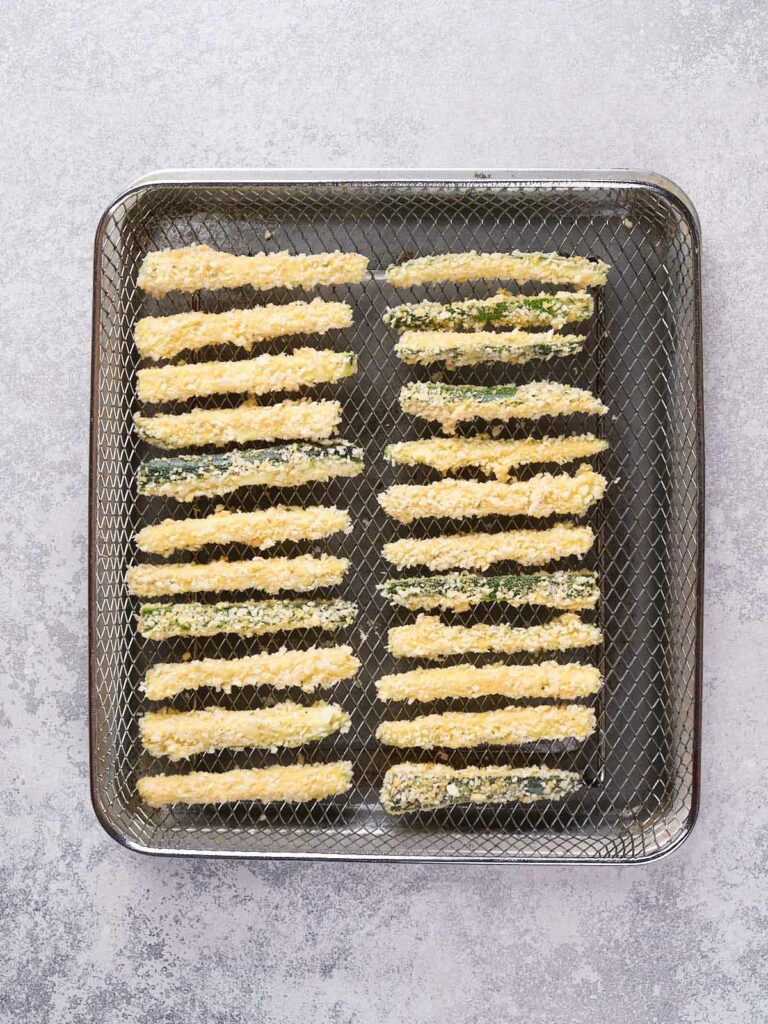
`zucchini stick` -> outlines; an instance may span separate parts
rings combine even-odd
[[[331,631],[350,625],[354,622],[357,608],[354,604],[340,600],[296,600],[292,601],[266,600],[258,602],[202,604],[198,603],[148,604],[142,605],[139,612],[138,631],[146,638],[158,640],[176,636],[211,636],[220,633],[229,633],[245,636],[254,636],[288,630],[316,628]]]
[[[143,777],[137,781],[140,798],[149,806],[156,807],[172,804],[221,804],[239,801],[258,801],[262,803],[288,802],[292,803],[313,801],[340,795],[348,791],[352,782],[352,762],[344,761],[323,764],[276,766],[260,769],[238,769],[225,772],[194,772],[186,774],[159,775]]]
[[[138,473],[138,490],[140,494],[173,497],[180,501],[190,501],[197,497],[223,495],[245,486],[292,487],[315,481],[324,482],[337,477],[355,477],[364,470],[363,451],[345,440],[327,444],[293,444],[267,448],[240,450],[224,453],[157,458],[141,464]]]
[[[393,815],[446,808],[464,804],[495,804],[509,802],[528,804],[540,801],[559,800],[579,789],[583,783],[578,773],[545,767],[513,768],[509,766],[472,767],[456,769],[444,764],[404,763],[391,767],[385,775],[380,798],[386,812]]]
[[[547,530],[519,530],[491,534],[474,533],[421,540],[408,538],[384,544],[383,557],[400,569],[422,565],[434,571],[455,568],[486,570],[493,562],[513,561],[523,565],[542,565],[554,560],[575,555],[584,555],[592,546],[596,537],[590,527],[559,524]]]
[[[557,356],[566,356],[576,354],[582,350],[586,338],[582,335],[561,335],[552,331],[535,333],[516,330],[509,332],[486,332],[464,333],[432,331],[408,331],[402,334],[395,346],[395,354],[408,365],[428,365],[442,361],[450,369],[492,362],[500,362],[520,365],[536,359],[548,360]]]
[[[446,656],[473,653],[535,653],[545,651],[562,651],[602,644],[603,636],[599,627],[585,622],[575,613],[566,613],[543,625],[516,627],[503,625],[446,626],[438,617],[420,614],[414,624],[390,628],[388,642],[390,653],[397,657],[434,659]]]
[[[286,506],[276,506],[263,511],[247,512],[235,512],[220,510],[209,516],[196,519],[166,519],[159,523],[145,527],[137,534],[136,543],[140,551],[166,556],[178,550],[194,551],[210,544],[241,544],[260,549],[269,549],[279,542],[322,539],[338,532],[351,532],[351,521],[348,513],[335,507],[312,506],[305,508]]]
[[[325,648],[311,647],[305,650],[288,650],[284,648],[275,653],[262,653],[242,658],[230,659],[211,658],[177,663],[160,663],[149,669],[143,682],[143,690],[148,699],[159,700],[175,696],[183,691],[209,687],[228,693],[233,687],[260,686],[267,685],[277,689],[296,687],[308,692],[327,687],[354,676],[360,668],[360,663],[348,645]]]
[[[573,475],[540,473],[528,480],[509,483],[467,481],[450,478],[426,485],[394,485],[378,497],[379,502],[388,515],[403,523],[409,523],[416,519],[429,517],[442,518],[479,517],[496,515],[545,517],[555,514],[582,515],[603,496],[607,480],[585,464]]]
[[[504,602],[515,607],[530,605],[574,611],[594,608],[600,596],[595,573],[590,571],[559,572],[507,575],[486,577],[467,573],[455,573],[428,577],[392,578],[379,585],[380,592],[394,604],[413,610],[442,610],[465,611],[481,603],[492,602]]]
[[[575,663],[567,664],[547,661],[536,665],[508,665],[500,663],[479,667],[467,663],[445,668],[420,669],[384,676],[375,683],[379,700],[429,702],[449,698],[478,698],[490,695],[497,695],[513,699],[542,698],[573,699],[592,695],[600,690],[602,678],[598,669],[592,666]]]
[[[400,394],[400,405],[405,413],[430,421],[438,422],[445,433],[453,433],[459,423],[479,418],[486,420],[537,419],[547,416],[569,415],[574,413],[605,414],[608,408],[589,391],[563,384],[547,381],[521,385],[503,385],[488,387],[421,382],[404,385]]]
[[[148,443],[164,449],[177,449],[209,445],[222,446],[235,442],[289,440],[325,440],[335,433],[341,418],[341,404],[337,401],[315,402],[300,400],[259,407],[248,403],[233,409],[200,409],[177,415],[164,414],[148,417],[137,414],[133,419],[139,436]]]
[[[204,289],[236,288],[250,286],[258,291],[280,287],[309,289],[316,286],[361,282],[366,276],[368,260],[362,254],[334,252],[311,255],[291,254],[285,251],[250,255],[237,255],[216,250],[206,245],[192,245],[184,248],[161,250],[147,254],[139,269],[137,285],[153,297],[162,297],[172,291],[188,292]]]
[[[260,395],[272,392],[294,392],[326,382],[332,383],[354,374],[358,368],[355,353],[315,349],[303,347],[289,354],[265,355],[250,360],[208,362],[177,366],[172,365],[140,369],[137,375],[139,399],[143,402],[156,404],[214,395],[242,393]]]
[[[352,309],[347,303],[329,302],[317,298],[309,302],[295,302],[285,305],[268,305],[247,309],[237,309],[221,313],[187,312],[164,316],[143,317],[136,324],[135,340],[140,357],[155,361],[172,358],[182,352],[198,350],[213,345],[231,344],[248,351],[257,343],[275,338],[299,334],[326,334],[330,329],[346,328],[352,324]]]
[[[397,330],[482,330],[487,327],[538,328],[562,329],[567,323],[582,321],[591,317],[594,311],[594,300],[589,292],[560,291],[554,294],[542,293],[532,296],[516,295],[500,289],[494,296],[484,299],[472,299],[444,304],[426,301],[418,304],[406,304],[391,308],[383,316],[384,323]]]
[[[349,560],[328,555],[317,557],[304,555],[294,558],[255,558],[245,561],[220,560],[203,564],[186,563],[157,565],[142,564],[131,567],[127,573],[127,585],[132,594],[142,597],[156,597],[192,592],[233,591],[255,589],[272,595],[286,590],[304,592],[340,584],[349,568]]]
[[[563,256],[557,253],[526,253],[518,251],[507,253],[481,253],[472,251],[464,253],[440,254],[416,258],[387,268],[386,280],[395,287],[410,287],[421,284],[437,282],[459,282],[486,279],[509,280],[521,284],[531,281],[545,283],[574,285],[580,288],[605,285],[610,267],[601,261],[578,256]]]
[[[384,744],[404,748],[431,749],[437,747],[455,749],[485,745],[516,745],[546,740],[550,741],[571,739],[584,740],[594,732],[596,723],[595,714],[592,709],[579,704],[543,705],[528,707],[511,706],[500,710],[485,712],[450,712],[422,716],[411,720],[383,721],[376,730],[376,737]]]
[[[144,714],[140,721],[140,733],[143,746],[154,757],[166,756],[173,762],[199,753],[210,753],[220,749],[271,748],[281,747],[292,748],[327,737],[335,732],[347,732],[351,720],[340,706],[320,701],[309,707],[287,702],[256,710],[236,711],[215,707],[188,712],[167,708]]]
[[[436,437],[393,444],[385,448],[385,458],[392,464],[430,467],[444,474],[461,468],[476,468],[488,476],[493,476],[502,481],[508,479],[511,470],[519,466],[540,463],[564,464],[577,459],[587,458],[606,449],[609,443],[588,433],[574,436],[546,437],[541,439],[527,438],[520,440],[498,440],[485,437],[453,438]]]

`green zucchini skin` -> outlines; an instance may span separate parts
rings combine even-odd
[[[408,333],[402,336],[395,347],[395,354],[409,365],[430,365],[442,361],[448,369],[477,365],[490,362],[498,362],[519,365],[538,359],[548,360],[559,356],[564,357],[582,352],[585,336],[548,335],[538,336],[541,340],[527,344],[504,343],[503,337],[480,344],[471,344],[472,334],[466,335],[467,343],[457,344],[455,335],[440,335],[445,341],[425,348],[418,345],[419,336]]]
[[[581,777],[575,772],[544,767],[512,768],[506,766],[458,769],[439,764],[405,763],[391,767],[386,774],[381,793],[381,801],[388,814],[397,815],[474,804],[495,804],[509,802],[529,803],[559,800],[577,791],[583,785]]]
[[[481,603],[492,602],[505,602],[517,606],[528,604],[570,610],[594,607],[600,596],[595,573],[588,571],[558,571],[550,573],[512,574],[487,577],[475,574],[458,572],[427,577],[391,578],[379,586],[380,592],[394,604],[413,610],[428,610],[441,609],[464,610]]]
[[[356,606],[349,602],[338,600],[297,600],[291,601],[266,600],[234,603],[221,602],[209,605],[195,602],[148,604],[142,605],[139,612],[138,631],[148,639],[164,639],[175,636],[211,636],[220,633],[230,633],[246,636],[253,636],[286,630],[315,628],[333,630],[353,624],[356,614]]]
[[[445,304],[430,302],[400,305],[387,310],[382,319],[390,327],[399,331],[412,330],[474,330],[486,327],[552,327],[558,330],[567,323],[589,319],[594,311],[594,300],[588,292],[560,292],[554,295],[545,293],[534,296],[522,296],[502,291],[495,296],[479,300],[475,299]]]
[[[138,493],[144,495],[166,495],[188,500],[201,495],[217,495],[227,493],[242,486],[293,486],[316,480],[322,481],[337,476],[354,476],[363,471],[363,450],[344,440],[327,444],[297,443],[257,449],[241,449],[224,453],[154,458],[141,464],[138,473]]]

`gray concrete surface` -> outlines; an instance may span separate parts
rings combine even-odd
[[[290,1022],[505,1022],[745,1024],[767,1020],[766,799],[766,369],[766,22],[761,0],[716,3],[655,0],[581,2],[340,2],[9,2],[4,4],[1,67],[4,152],[0,207],[2,563],[0,742],[0,1021],[75,1024]],[[173,165],[633,167],[659,170],[681,183],[697,204],[704,230],[708,476],[708,541],[703,800],[699,825],[688,843],[670,859],[644,868],[575,869],[167,862],[128,854],[101,832],[88,800],[86,730],[86,503],[91,243],[98,215],[113,195],[140,172]]]

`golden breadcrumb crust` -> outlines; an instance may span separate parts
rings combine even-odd
[[[515,745],[544,740],[585,739],[593,733],[596,725],[595,712],[590,708],[576,704],[552,705],[546,704],[529,707],[510,707],[490,712],[451,712],[421,716],[409,721],[383,721],[377,729],[376,736],[382,743],[402,748],[409,747],[428,749],[439,747],[455,749],[480,745]]]
[[[450,655],[473,653],[535,653],[541,651],[561,651],[600,644],[603,638],[600,628],[584,621],[574,613],[566,613],[543,625],[523,627],[512,627],[505,625],[446,626],[437,616],[419,615],[415,623],[390,629],[388,640],[390,653],[398,657],[435,659]]]
[[[444,668],[421,669],[384,676],[376,682],[377,696],[382,700],[426,702],[449,698],[477,698],[489,695],[498,695],[513,699],[536,698],[574,699],[594,694],[601,688],[602,680],[599,670],[593,666],[580,664],[560,664],[551,660],[534,665],[509,665],[498,663],[479,667],[467,663]]]
[[[360,662],[348,645],[330,647],[311,647],[305,650],[289,650],[284,648],[274,653],[262,653],[241,658],[229,659],[212,658],[174,663],[160,663],[149,669],[143,683],[143,691],[149,699],[158,700],[172,697],[183,691],[209,687],[228,693],[234,687],[257,686],[268,686],[278,689],[297,687],[306,692],[333,685],[354,676],[360,668]]]
[[[144,777],[137,780],[140,798],[152,808],[172,804],[220,804],[238,801],[281,802],[306,802],[340,795],[348,791],[352,782],[352,762],[334,762],[327,764],[313,764],[269,767],[262,769],[241,769],[218,773],[202,772]]]
[[[293,392],[325,382],[335,382],[356,372],[357,365],[355,353],[313,349],[304,347],[287,354],[264,355],[248,360],[208,362],[186,365],[172,365],[139,369],[137,376],[138,397],[143,402],[157,404],[221,394],[248,394],[259,395],[271,392]]]
[[[290,440],[323,440],[332,436],[336,431],[341,418],[341,404],[337,401],[288,400],[274,405],[259,406],[248,403],[233,409],[198,409],[178,415],[164,414],[148,417],[138,414],[133,418],[138,435],[147,442],[166,450],[209,445],[222,446],[235,442]]]
[[[421,566],[436,570],[455,568],[474,569],[486,569],[495,562],[512,561],[528,566],[541,565],[560,558],[585,554],[593,545],[595,537],[591,527],[559,524],[546,530],[521,530],[493,533],[474,533],[425,539],[408,538],[384,544],[383,557],[400,569]]]
[[[589,465],[583,464],[574,475],[541,473],[527,480],[510,483],[468,481],[451,478],[425,485],[394,485],[377,498],[388,515],[403,523],[426,517],[445,518],[480,517],[494,515],[522,515],[534,517],[544,517],[554,514],[582,515],[603,496],[607,481],[604,476],[593,471]]]
[[[135,340],[140,356],[155,361],[172,358],[181,352],[197,350],[212,345],[231,344],[249,351],[256,343],[274,338],[298,334],[324,334],[332,329],[349,327],[352,323],[352,309],[347,303],[329,302],[317,298],[308,303],[300,301],[284,305],[268,305],[247,309],[238,309],[220,313],[188,312],[161,317],[153,316],[140,319],[136,324]]]
[[[320,701],[310,707],[287,702],[256,710],[236,711],[215,707],[187,712],[166,708],[143,715],[140,721],[140,733],[143,746],[151,755],[175,761],[197,754],[227,749],[297,747],[349,729],[350,718],[340,706]]]
[[[484,278],[514,281],[521,284],[531,281],[556,284],[567,284],[579,287],[600,286],[606,284],[609,265],[579,256],[562,256],[556,253],[526,253],[518,251],[507,253],[481,253],[472,251],[464,253],[439,254],[416,258],[387,268],[386,280],[395,287],[412,287],[416,285],[435,282],[461,282]]]
[[[237,255],[216,250],[206,245],[192,245],[187,247],[157,251],[147,254],[139,269],[137,285],[152,296],[161,297],[172,291],[190,291],[250,286],[257,290],[266,290],[278,287],[307,289],[315,286],[360,282],[366,277],[368,258],[360,254],[336,252],[307,255],[284,252]]]
[[[340,584],[349,568],[349,560],[327,555],[317,557],[306,555],[293,558],[255,558],[243,561],[220,560],[203,564],[184,563],[157,565],[136,565],[127,570],[126,581],[131,594],[142,597],[153,597],[192,592],[229,591],[256,589],[272,595],[287,590],[303,592]]]
[[[263,511],[247,512],[218,511],[207,517],[195,519],[166,519],[159,523],[145,527],[137,534],[136,541],[139,551],[167,556],[177,550],[197,550],[209,544],[242,544],[261,549],[267,549],[280,542],[322,539],[337,532],[350,532],[351,521],[348,513],[335,507],[312,506],[305,508],[286,506],[276,506]]]

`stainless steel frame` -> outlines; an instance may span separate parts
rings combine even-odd
[[[698,805],[701,683],[701,595],[703,552],[703,446],[701,380],[700,230],[694,209],[676,185],[655,175],[620,172],[375,172],[183,171],[143,177],[113,202],[98,224],[95,253],[91,450],[90,681],[92,796],[98,818],[113,837],[135,851],[181,855],[538,862],[642,862],[678,847],[693,827]],[[392,471],[380,456],[385,441],[429,433],[399,414],[396,399],[401,383],[423,374],[398,364],[380,315],[388,304],[408,299],[384,283],[382,269],[403,254],[466,249],[557,249],[600,256],[613,266],[584,357],[515,370],[498,367],[446,375],[446,379],[484,381],[549,377],[598,389],[613,410],[603,423],[573,423],[602,430],[612,445],[602,464],[611,481],[607,497],[591,518],[599,539],[593,561],[602,577],[605,690],[598,702],[599,734],[581,747],[541,745],[511,755],[518,765],[540,761],[579,769],[588,783],[582,792],[559,805],[455,810],[397,820],[384,815],[375,795],[387,765],[416,755],[382,749],[371,734],[386,712],[374,700],[373,679],[395,668],[385,646],[386,627],[398,619],[374,591],[385,570],[379,554],[382,542],[405,533],[382,516],[374,495],[395,479],[427,479],[427,474]],[[244,653],[254,645],[222,638],[153,644],[135,635],[136,604],[122,585],[138,524],[186,511],[175,502],[136,498],[136,464],[148,453],[131,432],[137,359],[131,340],[136,318],[142,314],[198,308],[221,310],[255,301],[249,290],[149,300],[135,288],[136,268],[147,249],[202,241],[233,251],[355,249],[371,256],[372,279],[364,285],[320,291],[353,300],[356,325],[330,341],[335,347],[356,347],[361,373],[344,386],[345,436],[366,446],[369,467],[363,479],[266,495],[243,492],[222,503],[232,508],[265,507],[277,500],[334,501],[353,510],[355,533],[326,547],[350,556],[355,569],[344,595],[359,600],[362,620],[350,639],[365,664],[359,680],[334,693],[353,715],[353,730],[300,753],[326,760],[345,755],[355,760],[356,784],[349,796],[312,808],[247,806],[148,809],[137,800],[136,775],[159,769],[138,745],[139,679],[152,660]],[[192,767],[256,766],[282,760],[278,755],[243,752],[197,757]],[[256,706],[266,698],[262,691],[235,695],[196,694],[176,700],[179,708],[219,702],[238,707]],[[507,751],[451,752],[454,764],[509,761]],[[431,297],[485,294],[480,285],[427,289]],[[467,620],[490,621],[498,614],[487,610]],[[199,501],[198,514],[218,503]]]

